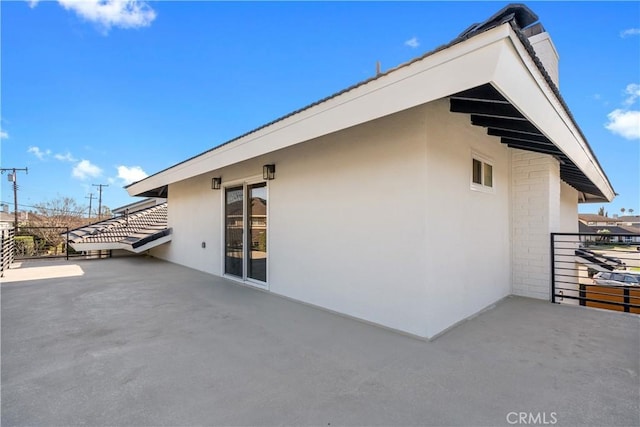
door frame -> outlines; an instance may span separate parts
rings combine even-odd
[[[221,204],[221,276],[234,281],[264,290],[269,290],[270,258],[270,211],[269,182],[263,179],[262,175],[256,175],[246,178],[225,182],[224,181],[220,192]],[[266,282],[262,282],[248,277],[248,264],[250,245],[250,236],[248,224],[248,186],[262,182],[266,183],[267,203],[266,209],[267,221],[266,227],[267,239]],[[226,189],[230,187],[238,187],[243,186],[243,258],[242,277],[227,274],[225,270],[226,266]]]

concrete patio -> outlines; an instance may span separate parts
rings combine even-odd
[[[486,312],[458,326],[432,342],[426,342],[166,262],[142,257],[86,261],[28,263],[7,272],[1,287],[2,371],[2,425],[106,425],[129,426],[174,425],[517,425],[521,412],[554,425],[640,425],[640,316],[553,304],[512,296]]]

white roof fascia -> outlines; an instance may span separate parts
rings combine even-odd
[[[105,242],[83,243],[77,243],[69,242],[70,245],[74,250],[79,251],[107,250],[116,249],[126,249],[125,245],[121,243],[117,242]]]
[[[140,253],[153,248],[162,244],[169,243],[172,239],[172,235],[170,234],[151,241],[146,244],[136,248],[134,248],[130,245],[126,245],[129,247],[126,249],[135,253]]]
[[[509,36],[510,25],[501,25],[427,56],[408,65],[401,66],[375,79],[276,122],[225,145],[202,154],[142,180],[127,187],[128,193],[133,196],[176,182],[300,143],[442,98],[458,92],[490,82],[503,47],[502,41]]]
[[[576,165],[602,192],[609,202],[615,197],[615,193],[604,172],[598,164],[587,143],[583,138],[570,116],[562,105],[518,37],[510,26],[506,25],[509,29],[509,37],[505,39],[504,50],[492,81],[494,86],[533,124],[567,156],[573,161]]]

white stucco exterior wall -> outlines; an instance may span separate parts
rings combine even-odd
[[[427,242],[426,262],[427,267],[426,285],[428,290],[427,303],[429,316],[428,335],[431,336],[476,313],[509,294],[511,290],[510,213],[510,158],[508,148],[500,142],[499,138],[488,136],[485,129],[470,125],[469,115],[448,113],[449,100],[440,100],[427,105],[427,137],[428,143],[426,175],[427,183],[426,188],[427,208],[424,219],[427,231]],[[493,191],[485,192],[472,190],[472,153],[478,154],[493,164]]]
[[[272,292],[422,337],[430,337],[509,294],[511,273],[509,210],[510,158],[507,148],[480,128],[472,126],[467,115],[449,113],[449,101],[444,99],[216,171],[173,184],[169,188],[169,226],[173,227],[173,241],[151,252],[155,256],[217,275],[223,275],[223,191],[210,190],[211,176],[223,176],[223,185],[239,182],[260,172],[263,163],[277,164],[276,180],[268,182],[269,288]],[[487,193],[475,191],[470,188],[472,151],[490,159],[494,167],[494,191]]]
[[[278,168],[276,180],[269,184],[270,209],[269,274],[270,291],[420,336],[426,336],[426,312],[424,304],[426,294],[424,257],[426,252],[424,212],[426,204],[424,171],[426,152],[425,109],[419,107],[315,140],[272,155]]]
[[[426,252],[424,215],[427,197],[425,174],[426,140],[424,106],[400,113],[207,174],[171,184],[169,188],[169,226],[173,228],[173,242],[153,251],[151,255],[217,275],[223,275],[223,191],[211,191],[211,176],[222,176],[224,186],[261,173],[263,163],[277,164],[276,179],[268,183],[268,211],[269,291],[415,335],[426,336],[427,313],[424,303],[426,296],[424,256]],[[200,248],[204,240],[206,248]]]
[[[578,201],[579,196],[578,191],[564,182],[561,182],[560,195],[560,227],[558,231],[564,233],[576,233],[579,231],[578,218]]]
[[[235,185],[260,174],[263,163],[276,163],[276,179],[268,183],[268,283],[271,292],[422,337],[431,337],[510,294],[549,299],[550,273],[549,232],[577,229],[577,191],[560,181],[558,160],[546,155],[511,149],[479,127],[470,124],[468,115],[449,113],[449,100],[443,99],[170,185],[169,190],[169,226],[173,227],[173,242],[151,251],[155,256],[216,275],[223,275],[223,191],[211,190],[211,177],[222,176],[224,185]],[[471,186],[472,158],[474,154],[492,163],[494,186],[488,191],[476,191]]]

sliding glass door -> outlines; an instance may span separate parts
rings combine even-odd
[[[266,271],[267,251],[267,188],[265,182],[248,186],[248,231],[248,235],[250,239],[248,250],[248,271],[247,275],[249,278],[263,282],[267,281]]]
[[[266,182],[257,183],[225,188],[225,273],[246,280],[267,283],[267,211],[268,195]]]
[[[225,188],[225,273],[242,278],[243,274],[244,244],[244,186]]]

